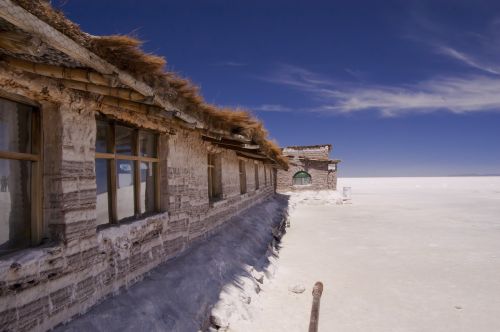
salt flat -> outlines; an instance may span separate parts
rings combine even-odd
[[[363,178],[339,179],[339,187],[352,186],[352,204],[336,205],[334,193],[309,193],[293,194],[290,199],[292,210],[290,217],[291,226],[283,240],[274,277],[266,281],[260,294],[251,299],[250,318],[232,320],[231,331],[307,331],[311,301],[311,290],[314,282],[321,280],[325,287],[321,302],[320,317],[320,331],[454,331],[500,331],[500,177],[459,177],[455,178]],[[296,284],[307,286],[303,294],[291,293],[288,288]]]

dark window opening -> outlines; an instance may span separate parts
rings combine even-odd
[[[221,162],[221,158],[219,154],[214,154],[210,153],[208,156],[208,191],[209,201],[213,202],[222,199],[222,191]]]
[[[243,160],[239,160],[239,168],[240,186],[240,192],[241,194],[245,194],[247,192],[246,173],[246,168],[245,161]]]

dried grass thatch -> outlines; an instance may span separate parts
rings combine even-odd
[[[187,111],[208,125],[209,128],[226,130],[232,133],[244,135],[260,145],[263,152],[280,163],[283,167],[287,167],[288,163],[277,144],[268,139],[268,134],[262,123],[246,111],[237,109],[221,108],[206,103],[200,94],[198,88],[189,81],[180,77],[174,73],[165,71],[166,59],[162,57],[146,53],[141,48],[142,42],[136,38],[122,35],[102,36],[92,36],[82,31],[79,26],[65,17],[63,13],[53,8],[47,0],[11,0],[78,43],[101,57],[118,68],[125,71],[155,88],[158,95],[172,99],[185,107]]]
[[[164,57],[144,53],[140,49],[142,42],[135,38],[129,36],[119,35],[111,35],[113,36],[93,37],[91,43],[91,48],[100,56],[121,69],[130,73],[136,77],[141,77],[144,75],[163,75],[166,62]],[[134,62],[130,60],[134,58]]]

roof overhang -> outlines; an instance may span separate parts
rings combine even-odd
[[[93,69],[99,74],[113,77],[119,82],[127,86],[150,100],[152,104],[168,112],[173,112],[174,116],[182,121],[203,129],[205,125],[193,117],[183,112],[167,100],[156,95],[155,91],[152,87],[141,81],[136,79],[131,75],[108,62],[67,36],[18,5],[9,0],[0,0],[0,17],[28,33],[38,37],[41,40],[52,47],[76,60],[86,66]]]
[[[5,60],[13,67],[26,72],[58,79],[62,86],[70,89],[90,92],[103,96],[101,102],[109,106],[126,109],[141,113],[158,115],[163,118],[176,119],[184,127],[215,135],[221,135],[230,137],[236,141],[245,142],[243,146],[235,144],[231,141],[221,140],[218,144],[225,144],[225,148],[241,148],[245,151],[254,150],[260,150],[259,146],[252,144],[251,140],[240,135],[233,135],[227,131],[210,128],[208,124],[188,114],[165,98],[157,95],[155,88],[134,77],[129,73],[120,69],[44,21],[10,0],[0,0],[0,17],[29,35],[34,36],[44,43],[79,63],[86,68],[70,68],[50,65],[15,59]],[[271,157],[267,155],[268,159],[279,164]]]
[[[260,146],[256,144],[249,144],[240,140],[236,138],[226,137],[221,136],[217,137],[210,136],[206,135],[202,135],[203,140],[210,143],[222,148],[235,151],[238,156],[261,161],[274,167],[281,168],[281,167],[277,161],[264,154],[260,149]]]

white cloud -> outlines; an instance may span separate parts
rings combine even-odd
[[[485,76],[451,77],[443,77],[430,79],[416,84],[401,86],[385,86],[365,84],[361,85],[330,80],[305,69],[293,66],[283,66],[277,74],[265,80],[275,83],[292,87],[310,95],[318,102],[319,106],[310,110],[328,113],[347,113],[371,109],[380,111],[383,116],[393,116],[410,112],[426,113],[440,110],[444,110],[455,113],[461,113],[483,111],[500,111],[500,78]]]
[[[442,54],[446,55],[462,62],[465,64],[480,70],[487,72],[491,74],[500,75],[500,67],[496,66],[480,61],[472,56],[464,53],[453,48],[446,46],[438,46],[437,51]]]
[[[500,111],[500,79],[476,76],[478,77],[458,78],[454,77],[434,79],[404,88],[384,87],[368,87],[343,90],[329,91],[333,111],[349,112],[367,109],[377,109],[389,116],[407,112],[429,112],[439,110],[445,110],[455,113],[459,113],[483,111]],[[323,92],[324,96],[328,97],[328,92]]]
[[[262,104],[262,105],[251,107],[247,107],[250,109],[255,111],[268,112],[288,112],[292,111],[292,109],[288,107],[282,105],[276,104]]]

